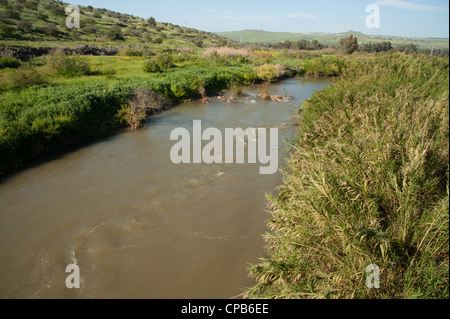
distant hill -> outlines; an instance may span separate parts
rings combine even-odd
[[[390,41],[393,46],[412,43],[420,49],[433,48],[433,44],[436,49],[442,49],[449,48],[449,39],[433,38],[413,38],[386,36],[372,36],[364,34],[360,32],[350,31],[336,34],[316,33],[299,33],[277,32],[271,32],[259,30],[245,30],[241,31],[221,32],[217,34],[235,41],[241,41],[245,43],[277,43],[287,41],[296,41],[305,40],[309,41],[316,40],[324,44],[331,46],[335,46],[339,44],[339,40],[350,35],[356,35],[360,44],[364,43]]]
[[[160,47],[187,46],[197,47],[215,45],[225,45],[227,40],[216,34],[206,32],[167,23],[158,22],[153,19],[145,19],[104,9],[97,9],[90,6],[86,7],[80,5],[80,29],[70,29],[66,27],[67,15],[64,10],[68,4],[61,1],[47,0],[0,0],[0,44],[37,46],[59,44],[67,45],[100,43],[104,45],[116,45],[149,44]],[[111,29],[114,27],[119,30],[119,35],[115,40],[111,35]]]

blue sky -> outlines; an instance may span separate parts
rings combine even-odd
[[[286,32],[314,32],[337,33],[352,30],[374,35],[406,36],[411,37],[449,37],[449,2],[445,0],[311,0],[229,0],[223,1],[209,0],[72,0],[71,3],[85,6],[90,5],[97,8],[105,8],[115,11],[145,18],[153,16],[159,21],[172,23],[177,25],[190,27],[210,32],[229,31],[236,31],[246,29]],[[380,9],[380,29],[370,29],[366,27],[366,19],[368,15],[365,8],[370,4],[376,4]]]

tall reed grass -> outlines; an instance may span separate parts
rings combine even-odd
[[[384,54],[375,58],[355,57],[351,64],[334,84],[325,90],[315,93],[302,110],[303,118],[296,138],[292,143],[293,150],[287,166],[283,171],[284,181],[276,197],[268,196],[271,215],[268,225],[271,231],[266,234],[268,256],[250,268],[250,274],[258,280],[256,285],[245,290],[247,298],[449,298],[449,289],[449,60],[425,56],[406,56],[399,54]],[[380,289],[366,288],[366,266],[376,264],[381,270]]]

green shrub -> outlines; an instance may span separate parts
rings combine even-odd
[[[119,55],[129,56],[138,57],[143,57],[145,54],[146,53],[144,49],[143,49],[127,47],[123,49],[122,48],[119,52]]]
[[[153,57],[145,62],[144,65],[144,71],[148,73],[155,73],[163,71],[173,67],[173,56],[168,53],[164,53]]]
[[[5,58],[0,58],[0,69],[11,68],[17,68],[21,65],[20,61],[16,60],[17,59]]]
[[[93,10],[93,17],[99,19],[103,18],[102,17],[101,13],[98,9],[94,9],[96,10]]]
[[[148,73],[155,73],[163,71],[160,65],[154,58],[147,60],[144,64],[144,71]]]
[[[307,75],[322,76],[339,76],[345,67],[345,62],[341,59],[336,57],[328,56],[324,56],[326,57],[315,58],[308,60],[304,61],[304,69]]]
[[[45,34],[52,37],[56,37],[59,36],[60,33],[57,26],[56,25],[52,23],[48,23],[44,28],[44,30]]]
[[[91,74],[91,70],[89,65],[82,57],[76,56],[66,56],[65,53],[59,50],[54,53],[47,56],[46,61],[48,66],[53,73],[57,75],[70,78],[78,76],[89,75]]]
[[[28,87],[26,86],[38,85],[46,83],[45,76],[29,63],[25,63],[13,73],[9,76],[10,86],[15,88]]]
[[[32,87],[16,92],[12,91],[2,94],[2,103],[0,107],[0,173],[11,167],[16,167],[33,158],[68,145],[76,144],[85,138],[103,131],[115,124],[114,118],[130,94],[129,88],[118,85],[107,86],[96,84],[81,84],[68,86]]]
[[[263,81],[266,82],[270,82],[278,79],[286,75],[286,71],[284,67],[281,65],[268,64],[264,64],[256,68],[255,72],[258,78]]]
[[[113,41],[120,41],[125,39],[123,35],[121,27],[118,25],[115,25],[111,26],[107,33],[108,38]]]
[[[0,21],[0,38],[2,39],[6,39],[14,37],[15,30],[16,29],[11,26],[7,24]]]

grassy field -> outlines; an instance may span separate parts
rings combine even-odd
[[[257,285],[246,290],[247,297],[256,298],[449,298],[449,191],[449,60],[424,56],[386,55],[371,58],[364,56],[354,57],[350,65],[331,87],[317,93],[301,108],[303,117],[288,165],[284,170],[284,185],[280,187],[278,196],[270,199],[271,218],[268,224],[271,232],[266,235],[268,258],[251,267],[251,273],[258,281]],[[366,267],[375,263],[381,270],[380,289],[367,289],[366,284]]]
[[[409,44],[414,44],[420,49],[432,49],[434,45],[434,49],[449,49],[449,39],[425,38],[410,38],[383,36],[372,36],[366,35],[360,32],[345,32],[337,34],[323,34],[319,33],[313,34],[306,34],[282,32],[271,32],[259,30],[242,30],[244,31],[223,32],[219,32],[218,35],[237,41],[241,41],[245,43],[277,43],[287,41],[297,41],[304,40],[311,41],[316,40],[329,46],[339,46],[339,40],[349,36],[351,34],[357,37],[360,43],[379,42],[390,41],[394,47],[395,46]]]

